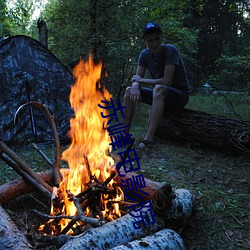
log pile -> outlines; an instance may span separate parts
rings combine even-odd
[[[203,112],[186,109],[182,109],[175,113],[171,114],[166,114],[162,119],[156,131],[156,137],[162,138],[166,140],[172,140],[187,143],[191,145],[196,145],[198,144],[210,149],[215,149],[219,151],[238,153],[249,154],[250,150],[250,121],[246,121],[214,115]]]
[[[150,180],[145,178],[148,194],[147,199],[151,199],[154,209],[156,212],[155,223],[136,229],[133,226],[135,222],[136,218],[128,214],[120,218],[106,224],[100,227],[91,228],[82,234],[73,237],[71,236],[61,235],[57,237],[46,237],[41,240],[47,243],[40,246],[51,244],[55,244],[62,249],[76,249],[80,248],[89,249],[95,249],[94,247],[97,243],[97,236],[99,245],[97,249],[104,249],[108,245],[110,248],[119,245],[123,245],[128,243],[136,249],[140,249],[141,244],[155,245],[155,240],[159,238],[159,242],[163,241],[171,249],[185,249],[184,244],[177,231],[181,232],[181,229],[185,224],[187,220],[191,215],[195,206],[195,197],[187,190],[173,190],[168,186],[163,186],[159,183]],[[24,193],[30,191],[30,184],[22,180],[14,181],[12,183],[11,189],[15,189],[21,186]],[[40,174],[42,180],[51,180],[51,173]],[[4,190],[0,185],[0,190],[4,191],[2,197],[6,197],[5,191],[10,194],[6,186]],[[118,175],[115,179],[119,180]],[[159,233],[155,235],[156,231]],[[108,234],[112,236],[107,236]]]
[[[107,223],[107,221],[98,210],[101,195],[105,194],[107,196],[116,194],[117,190],[108,187],[109,182],[114,179],[118,186],[122,182],[118,172],[124,174],[119,168],[122,164],[118,163],[107,179],[102,184],[92,175],[86,157],[85,164],[90,181],[89,186],[81,193],[74,195],[67,191],[69,201],[73,202],[77,210],[75,216],[57,215],[53,216],[34,211],[39,216],[51,220],[56,223],[59,220],[67,218],[71,220],[58,236],[44,236],[37,240],[36,244],[36,248],[50,245],[55,245],[61,249],[109,249],[119,246],[125,249],[124,243],[133,249],[140,249],[141,245],[155,248],[156,244],[164,244],[165,248],[170,249],[185,249],[184,244],[179,234],[192,214],[195,207],[195,196],[189,191],[185,189],[172,190],[171,186],[167,185],[163,186],[144,177],[147,186],[144,188],[145,197],[140,193],[143,200],[136,204],[129,201],[119,201],[123,207],[125,215],[112,221]],[[0,186],[0,203],[6,203],[10,200],[23,192],[30,192],[34,188],[50,201],[55,189],[59,185],[61,178],[60,168],[59,143],[52,117],[49,118],[53,129],[56,143],[57,159],[54,165],[50,163],[53,167],[53,172],[38,174],[31,169],[28,164],[16,155],[4,142],[0,141],[0,158],[4,161],[24,179]],[[78,227],[83,225],[83,230],[72,230],[75,223],[78,223]],[[87,216],[84,211],[88,207],[95,208]],[[47,109],[34,102],[28,104],[37,105],[47,113]],[[135,189],[126,193],[132,197],[135,195]],[[62,200],[60,194],[56,200],[59,207]],[[72,236],[66,235],[71,230],[76,234]],[[132,178],[132,174],[126,173],[126,178]],[[127,151],[133,146],[129,145],[126,149]],[[4,216],[4,211],[0,211],[0,215]],[[124,161],[127,156],[125,154],[122,156]],[[98,219],[91,215],[99,215]],[[156,238],[158,243],[155,243]]]
[[[131,245],[134,245],[134,249],[138,249],[139,242],[146,242],[157,249],[153,242],[158,236],[166,245],[166,249],[185,249],[184,244],[177,231],[183,227],[192,214],[195,203],[195,198],[188,190],[182,189],[178,189],[172,192],[169,188],[169,186],[163,186],[153,197],[152,201],[155,213],[155,218],[151,217],[149,223],[148,218],[148,208],[144,208],[140,211],[136,211],[132,217],[130,213],[109,223],[108,223],[101,227],[90,229],[81,235],[69,239],[60,250],[77,249],[108,249],[134,241]],[[139,222],[139,227],[135,230],[135,224],[138,224],[138,218],[142,218]],[[175,231],[169,229],[174,227]],[[142,221],[147,221],[147,224],[146,224]],[[140,217],[143,213],[143,218]],[[154,235],[158,232],[157,236]],[[167,227],[168,229],[164,231]]]

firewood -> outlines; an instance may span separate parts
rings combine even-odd
[[[24,194],[25,193],[29,193],[34,191],[35,190],[34,186],[21,179],[16,179],[14,180],[9,182],[1,185],[0,188],[0,204],[5,204],[9,202],[11,200]],[[48,183],[52,182],[53,180],[53,176],[52,172],[47,171],[49,172],[38,173],[36,174],[40,177],[39,178]]]
[[[163,186],[164,185],[158,182],[153,181],[145,177],[144,178],[146,186],[146,187],[143,188],[143,191],[148,194],[148,196],[140,192],[139,194],[145,199],[147,200],[152,199],[153,196],[155,192]],[[132,178],[133,175],[136,175],[136,172],[129,172],[125,174],[126,173],[122,170],[120,170],[120,172],[122,175],[124,174],[126,178]],[[116,176],[114,179],[115,182],[117,183],[121,183],[122,176],[117,175]],[[127,193],[132,197],[136,198],[136,196],[132,193],[137,191],[132,191]],[[121,187],[123,190],[123,191],[125,190]]]
[[[118,245],[123,244],[158,231],[165,227],[164,221],[160,218],[156,216],[155,219],[155,223],[143,226],[139,229],[135,229],[133,223],[137,222],[137,219],[129,214],[126,215],[108,223],[100,227],[95,228],[91,228],[82,234],[81,234],[70,239],[62,246],[61,250],[80,249],[90,250],[95,249],[109,249]]]
[[[22,177],[25,181],[33,186],[46,197],[49,199],[50,199],[51,195],[51,193],[38,182],[28,174],[14,162],[10,159],[3,153],[0,153],[0,158],[4,161]]]
[[[187,221],[196,211],[196,197],[189,190],[185,189],[181,189],[171,190],[171,186],[165,185],[156,191],[152,199],[153,206],[154,210],[159,216],[163,218],[168,228],[170,228],[180,232],[187,222]]]
[[[45,182],[37,176],[37,174],[29,167],[27,163],[23,161],[20,157],[17,156],[15,152],[10,149],[3,141],[0,141],[0,148],[9,158],[15,162],[16,162],[17,165],[21,167],[23,171],[24,171],[33,178],[46,189],[51,193],[52,191],[52,187]]]
[[[125,244],[120,245],[110,249],[113,250],[146,250],[144,249],[151,250],[166,250],[164,249],[173,250],[184,250],[186,249],[183,241],[179,234],[177,234],[174,230],[168,229],[163,229],[153,234],[140,239],[129,242]]]
[[[26,193],[34,191],[34,187],[33,187],[22,179],[17,179],[7,183],[6,183],[0,186],[0,203],[3,204],[7,203],[9,201],[14,198]],[[161,183],[153,181],[144,177],[146,185],[146,187],[142,189],[150,195],[143,198],[148,199],[152,199],[153,196],[156,191],[163,186]],[[53,181],[53,177],[51,171],[36,174],[39,176],[40,180],[41,179],[48,183],[54,182]],[[121,183],[121,178],[118,174],[115,178],[116,183]],[[126,174],[127,178],[132,176],[131,172]],[[140,194],[143,196],[143,193]]]
[[[25,237],[18,229],[9,216],[5,211],[0,204],[0,249],[11,250],[25,250],[32,249],[32,248]]]
[[[154,196],[152,201],[155,214],[155,224],[144,225],[140,228],[135,228],[136,219],[130,213],[124,216],[106,224],[101,227],[93,229],[90,229],[83,234],[75,237],[67,242],[60,250],[73,249],[105,249],[115,247],[115,246],[129,242],[156,232],[165,228],[173,228],[177,230],[181,229],[186,223],[192,214],[195,203],[195,196],[189,191],[185,189],[171,190],[167,193],[164,185]],[[139,216],[139,212],[136,212],[132,211]],[[146,211],[144,207],[141,211]]]

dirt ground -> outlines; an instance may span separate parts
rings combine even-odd
[[[187,249],[193,250],[210,249],[250,249],[249,226],[250,207],[249,198],[249,175],[250,165],[249,156],[235,155],[207,150],[199,146],[192,146],[157,140],[155,147],[145,151],[137,151],[140,157],[140,171],[144,176],[152,180],[163,183],[171,184],[173,188],[184,188],[188,189],[194,193],[198,200],[197,213],[188,222],[181,235],[186,245]],[[37,228],[41,224],[41,220],[34,216],[32,210],[36,209],[43,212],[48,211],[48,204],[36,193],[31,193],[18,198],[4,206],[4,207],[20,230],[29,236],[29,238],[35,238],[39,236]],[[33,162],[39,170],[44,170],[44,163],[30,150],[21,151],[17,149],[17,153],[22,155],[22,159],[30,159],[29,162]],[[11,169],[7,166],[1,163],[1,170],[2,178],[6,178],[6,181],[15,178]],[[46,249],[56,249],[54,248],[43,248]]]

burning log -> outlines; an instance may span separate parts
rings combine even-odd
[[[203,112],[187,109],[183,109],[176,113],[164,116],[161,121],[158,127],[155,135],[161,138],[168,140],[172,139],[176,141],[185,142],[192,144],[197,144],[198,143],[209,148],[215,149],[226,152],[250,153],[250,121],[246,121],[219,116],[214,115]]]
[[[11,250],[23,250],[32,249],[32,248],[25,237],[24,236],[17,228],[13,222],[5,211],[0,204],[0,249]]]
[[[60,250],[85,248],[83,249],[104,249],[116,247],[117,245],[124,244],[129,242],[151,234],[168,227],[177,230],[181,229],[185,224],[192,214],[195,203],[195,197],[191,193],[191,192],[185,189],[178,189],[174,191],[168,186],[164,186],[156,192],[152,200],[153,208],[156,213],[154,218],[155,222],[148,225],[144,225],[144,227],[135,228],[135,224],[138,223],[138,219],[141,215],[138,211],[132,216],[128,214],[104,225],[98,228],[92,228],[80,235],[68,240]],[[149,220],[148,215],[144,215],[144,220]],[[148,211],[144,207],[141,211]],[[171,237],[169,233],[168,238]],[[175,244],[173,241],[171,244]],[[184,249],[181,246],[180,249]]]
[[[145,249],[150,250],[155,250],[159,249],[159,250],[163,249],[174,250],[184,250],[186,249],[183,241],[181,237],[174,230],[168,229],[163,229],[153,234],[137,240],[132,241],[122,245],[117,246],[111,249],[112,250],[143,250]]]
[[[7,203],[9,201],[14,198],[26,193],[34,191],[34,187],[32,186],[28,183],[23,180],[19,179],[17,179],[7,183],[6,183],[0,186],[0,203],[3,204]],[[152,199],[153,196],[156,191],[163,186],[162,184],[151,180],[146,178],[144,178],[146,184],[146,188],[142,189],[150,195],[143,198],[148,199]],[[37,174],[39,178],[48,183],[52,183],[53,179],[52,173],[48,171],[48,172],[39,173]],[[118,183],[121,183],[121,176],[117,175],[114,180]],[[127,177],[132,177],[131,173],[126,173]],[[143,196],[143,193],[140,194]]]

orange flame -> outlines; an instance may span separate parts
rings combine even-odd
[[[100,85],[100,80],[102,67],[102,63],[95,65],[91,56],[86,62],[80,60],[79,64],[74,68],[73,73],[76,80],[74,85],[72,86],[70,96],[70,102],[73,109],[74,109],[75,115],[70,121],[70,125],[71,129],[69,133],[72,141],[70,146],[62,154],[62,159],[68,162],[69,170],[62,171],[63,176],[63,180],[60,185],[59,189],[63,194],[63,200],[65,205],[63,214],[73,216],[78,212],[73,202],[68,201],[67,192],[68,189],[72,194],[77,195],[87,188],[87,184],[91,182],[90,175],[102,183],[109,177],[109,176],[114,167],[114,160],[108,155],[110,147],[109,145],[110,141],[107,130],[107,126],[108,118],[101,118],[101,111],[105,116],[109,114],[106,109],[102,109],[97,105],[103,100],[109,100],[112,96],[105,88]],[[106,210],[105,194],[102,197],[104,209],[101,213],[105,214]],[[113,212],[121,216],[118,205],[113,205],[115,211]],[[62,230],[68,223],[68,220],[63,220],[64,225],[60,225]],[[123,192],[119,190],[120,195],[116,199],[122,200]],[[111,181],[108,186],[112,186],[113,181]]]

